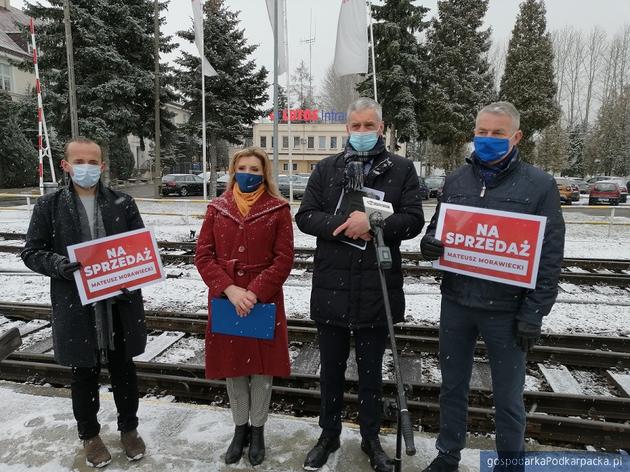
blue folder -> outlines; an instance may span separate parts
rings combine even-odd
[[[246,317],[242,317],[238,316],[235,307],[228,299],[222,298],[213,298],[211,302],[212,317],[211,328],[212,333],[255,338],[269,340],[273,340],[275,328],[276,308],[276,304],[267,304],[257,303]]]

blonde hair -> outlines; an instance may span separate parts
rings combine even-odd
[[[272,173],[272,165],[267,153],[263,149],[256,147],[249,147],[235,152],[230,161],[228,171],[230,178],[228,188],[231,190],[234,186],[237,161],[243,157],[256,157],[261,162],[263,173],[263,181],[269,194],[276,198],[283,199],[278,189],[277,184],[273,178]]]

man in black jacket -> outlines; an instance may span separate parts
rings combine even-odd
[[[350,338],[354,334],[357,367],[359,375],[359,419],[362,438],[361,448],[367,454],[374,469],[380,472],[391,471],[392,463],[381,447],[378,436],[381,422],[382,361],[388,333],[374,247],[371,243],[370,225],[360,202],[361,188],[383,192],[384,199],[393,205],[395,214],[385,220],[383,229],[385,242],[391,248],[393,267],[386,275],[394,322],[402,322],[404,313],[403,279],[401,268],[400,242],[419,235],[424,223],[419,180],[411,161],[388,152],[385,148],[381,107],[371,99],[362,97],[349,106],[347,128],[350,137],[344,151],[320,161],[311,175],[299,210],[295,218],[298,226],[303,232],[317,236],[311,299],[311,317],[317,325],[321,364],[320,376],[321,396],[320,424],[322,433],[315,447],[308,454],[303,467],[308,470],[316,470],[325,464],[329,455],[340,447],[341,420],[346,365],[350,349]],[[342,195],[344,203],[337,210]]]
[[[440,398],[440,430],[436,445],[439,455],[423,472],[456,472],[466,438],[468,395],[476,339],[480,333],[486,345],[492,374],[493,398],[495,403],[496,447],[501,459],[519,459],[523,454],[526,416],[523,401],[526,353],[540,338],[542,318],[549,313],[556,299],[558,282],[563,256],[565,228],[556,182],[552,176],[520,160],[517,145],[522,136],[519,112],[509,102],[497,102],[484,107],[477,115],[474,142],[475,150],[465,164],[448,176],[443,189],[442,202],[447,203],[543,216],[547,217],[536,286],[531,290],[444,271],[441,287],[442,301],[440,324],[440,363],[442,375]],[[427,260],[436,260],[445,252],[442,244],[435,236],[439,205],[420,244],[422,252]],[[522,466],[509,467],[497,466],[496,471],[522,471]]]
[[[73,411],[77,423],[79,438],[83,440],[88,466],[103,467],[111,461],[111,456],[99,436],[100,428],[97,418],[99,407],[99,388],[98,381],[101,365],[107,364],[118,414],[118,427],[125,452],[129,460],[137,460],[143,457],[145,450],[144,442],[137,432],[138,387],[135,367],[132,358],[144,352],[146,337],[143,303],[140,291],[127,292],[122,295],[90,305],[82,306],[73,275],[81,266],[68,260],[67,246],[85,241],[144,227],[138,208],[130,196],[107,188],[100,183],[100,174],[104,166],[100,147],[90,139],[76,138],[67,143],[62,167],[71,177],[70,186],[40,198],[35,206],[21,257],[29,268],[51,278],[52,323],[54,355],[59,364],[72,367],[72,380],[71,387]]]

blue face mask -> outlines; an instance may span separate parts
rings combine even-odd
[[[352,146],[356,151],[361,152],[366,152],[372,150],[375,146],[378,140],[379,136],[377,131],[369,131],[367,132],[354,132],[350,133],[349,141]]]
[[[101,174],[101,170],[100,166],[91,164],[77,164],[72,166],[73,172],[71,176],[73,182],[79,186],[86,189],[95,186],[98,182],[100,178]]]
[[[501,138],[481,136],[475,136],[473,141],[475,152],[480,161],[485,163],[497,161],[506,156],[510,149],[510,138]]]
[[[241,173],[237,172],[235,175],[235,179],[241,192],[246,193],[250,193],[256,191],[260,186],[263,182],[263,175],[259,175],[248,173]]]

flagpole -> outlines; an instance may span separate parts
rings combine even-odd
[[[278,115],[279,110],[278,83],[278,67],[279,63],[278,38],[279,23],[278,6],[278,0],[274,0],[274,11],[273,9],[274,20],[273,24],[274,28],[274,87],[273,91],[274,95],[274,114],[273,137],[273,171],[276,182],[278,181],[279,169],[279,157],[278,148],[279,150],[278,135],[279,119]]]
[[[376,68],[375,57],[375,47],[373,30],[372,9],[372,1],[368,0],[369,11],[370,25],[371,47],[371,52],[373,75],[374,100],[378,103],[377,86]]]
[[[288,46],[288,25],[287,21],[288,13],[285,5],[284,12],[284,31],[285,37],[283,41],[283,45],[285,49],[284,52],[286,60],[286,88],[288,124],[288,151],[289,173],[290,202],[293,203],[293,187],[292,174],[293,170],[292,149],[293,146],[292,141],[291,113],[290,88],[290,74]]]
[[[201,99],[202,121],[202,153],[203,191],[203,199],[208,200],[208,191],[207,186],[208,182],[207,171],[207,149],[206,126],[205,86],[205,71],[204,62],[205,54],[204,31],[204,16],[203,5],[202,3],[201,29],[200,33],[201,43],[201,52],[200,56],[201,68]]]

